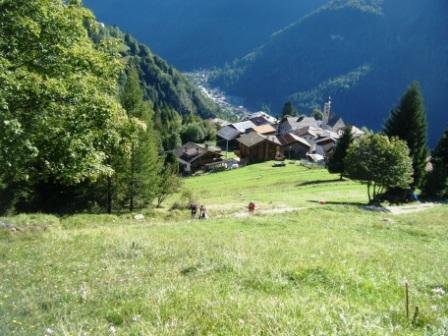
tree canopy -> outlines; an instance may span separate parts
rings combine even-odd
[[[431,161],[432,169],[428,175],[424,187],[423,192],[424,196],[428,197],[437,198],[444,198],[448,197],[448,130],[446,130],[432,154]]]
[[[390,137],[397,137],[405,141],[409,148],[413,163],[414,177],[413,188],[417,188],[421,186],[424,180],[428,153],[427,146],[427,125],[426,114],[422,95],[419,83],[413,82],[401,99],[400,104],[392,111],[390,116],[385,125],[385,133]]]
[[[281,116],[283,117],[288,116],[292,116],[292,117],[300,115],[299,114],[297,110],[292,103],[293,102],[286,102],[282,110]]]
[[[0,123],[1,127],[0,146],[4,163],[0,165],[0,181],[7,182],[2,197],[2,203],[7,195],[9,200],[22,183],[33,185],[51,180],[64,185],[71,185],[114,173],[107,163],[106,148],[119,141],[121,128],[126,125],[126,116],[116,97],[118,77],[123,68],[113,43],[94,45],[87,35],[86,25],[95,25],[93,16],[76,1],[47,0],[19,1],[6,0],[0,3],[0,73],[2,84],[0,88]]]
[[[342,136],[337,142],[334,152],[331,156],[328,162],[327,166],[330,173],[336,173],[340,174],[340,178],[342,179],[345,172],[344,160],[347,154],[349,148],[353,142],[353,136],[351,127],[347,127]]]
[[[0,2],[0,157],[0,212],[16,209],[26,211],[70,211],[101,207],[111,211],[113,207],[119,209],[127,205],[132,211],[135,204],[142,206],[155,199],[160,188],[159,175],[164,159],[156,127],[171,126],[169,137],[174,136],[182,123],[183,106],[190,106],[194,115],[199,112],[200,95],[189,86],[182,92],[186,80],[163,61],[150,53],[149,49],[136,46],[134,55],[127,54],[134,46],[125,44],[121,35],[107,34],[107,27],[97,23],[92,13],[83,7],[80,0],[35,0],[25,1],[5,0]],[[165,93],[172,98],[149,101],[153,96],[148,93],[148,79],[142,80],[140,59],[156,64],[164,72],[152,76],[151,87],[160,87],[158,94]],[[161,139],[173,143],[166,147],[174,148],[179,141],[178,136],[172,140]],[[174,92],[164,85],[168,82],[178,87]],[[181,90],[184,98],[179,104],[169,103],[181,98]],[[154,67],[145,69],[152,72]]]
[[[408,188],[413,181],[412,175],[413,175],[412,163],[406,143],[398,138],[389,138],[386,136],[378,134],[373,134],[361,138],[359,142],[353,143],[350,147],[344,162],[347,174],[352,179],[367,183],[369,202],[374,201],[379,194],[386,188],[398,187],[403,189]]]

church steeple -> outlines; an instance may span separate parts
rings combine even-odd
[[[332,101],[330,96],[328,99],[328,102],[325,103],[323,109],[324,118],[323,119],[324,124],[328,124],[330,122],[332,115],[332,109],[331,111],[332,105]]]

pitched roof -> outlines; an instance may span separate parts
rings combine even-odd
[[[341,129],[346,127],[346,125],[342,118],[338,118],[337,120],[330,121],[328,125],[330,126],[335,130]]]
[[[236,123],[229,125],[233,127],[241,133],[245,133],[247,130],[251,129],[255,129],[256,125],[253,122],[249,121],[244,121]]]
[[[267,136],[266,137],[267,141],[268,141],[275,144],[279,146],[281,146],[281,142],[279,140],[277,136],[273,135],[269,135]]]
[[[305,127],[319,127],[319,121],[318,121],[312,117],[293,117],[295,118],[288,117],[288,123],[294,128],[292,129],[297,129]]]
[[[263,111],[259,111],[259,112],[252,113],[247,115],[242,119],[243,121],[248,120],[263,118],[268,122],[272,124],[276,124],[278,121],[276,118]]]
[[[249,132],[251,133],[241,135],[237,140],[239,142],[245,146],[247,147],[251,147],[260,143],[266,140],[266,137],[255,132]]]
[[[263,124],[265,125],[256,126],[254,130],[258,133],[260,134],[264,134],[275,133],[276,131],[276,130],[272,125],[268,124]]]
[[[219,137],[229,141],[236,139],[240,134],[240,132],[231,125],[227,125],[219,130],[217,134],[218,134]]]
[[[319,128],[311,126],[306,126],[308,127],[304,127],[294,130],[294,132],[295,134],[301,137],[308,134],[316,138],[320,136],[320,135],[323,130]]]
[[[278,137],[278,138],[280,142],[283,146],[291,145],[295,143],[300,143],[309,148],[311,148],[311,146],[306,140],[299,136],[292,133],[287,133],[285,134]]]
[[[253,122],[256,126],[265,125],[263,124],[268,124],[270,125],[271,123],[268,119],[262,116],[259,116],[255,117],[248,119]]]
[[[209,152],[218,154],[222,150],[218,147],[212,146],[208,146],[191,142],[188,142],[182,146],[174,151],[175,156],[179,159],[185,162],[193,162],[193,161]]]
[[[319,128],[322,122],[321,121],[317,121],[315,118],[311,117],[307,117],[303,116],[299,117],[294,117],[288,116],[283,118],[279,126],[279,131],[282,133],[288,133],[302,128],[309,127],[314,127]]]
[[[331,137],[326,137],[328,136],[324,137],[323,137],[316,140],[316,144],[321,145],[327,143],[336,143],[337,141],[337,140]]]

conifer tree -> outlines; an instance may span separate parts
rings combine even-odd
[[[345,172],[344,161],[350,146],[353,142],[353,136],[351,127],[347,127],[347,128],[342,136],[338,141],[336,145],[335,150],[333,154],[330,158],[327,165],[328,169],[330,173],[340,173],[340,179],[342,180]]]
[[[291,116],[293,117],[298,116],[298,112],[294,106],[291,102],[288,102],[284,105],[281,116],[283,117],[287,116]]]
[[[127,113],[130,123],[128,138],[130,155],[128,163],[124,165],[125,169],[122,174],[122,180],[127,202],[129,203],[129,210],[132,212],[137,204],[143,206],[149,203],[156,197],[158,181],[160,169],[159,145],[158,136],[154,129],[152,119],[152,112],[148,103],[144,101],[144,96],[143,91],[140,85],[138,73],[134,65],[130,64],[127,74],[127,78],[121,96],[121,102]]]
[[[432,154],[431,162],[432,166],[432,171],[428,174],[423,191],[423,195],[426,197],[434,197],[439,198],[448,197],[448,130],[446,130]]]
[[[323,113],[320,108],[317,108],[317,107],[313,109],[312,113],[312,117],[316,118],[315,119],[320,121],[324,119],[324,117]]]
[[[390,137],[398,137],[406,142],[410,150],[410,155],[413,161],[414,177],[414,181],[411,187],[414,189],[421,186],[424,179],[428,152],[427,147],[427,121],[423,98],[420,86],[418,82],[413,82],[401,99],[399,106],[394,109],[385,125],[384,133]]]

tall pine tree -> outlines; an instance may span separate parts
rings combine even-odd
[[[425,171],[428,153],[427,146],[427,121],[423,98],[420,86],[418,82],[413,82],[401,99],[399,106],[394,109],[385,125],[384,133],[390,137],[397,137],[405,141],[409,148],[413,163],[414,175],[414,182],[412,186],[413,189],[421,187],[425,177],[426,171]]]
[[[330,158],[328,162],[327,167],[330,173],[340,173],[340,178],[342,181],[345,170],[344,163],[345,158],[347,155],[348,150],[354,139],[353,140],[352,128],[348,126],[341,138],[337,142],[335,150],[333,154]]]
[[[128,69],[126,81],[121,94],[121,102],[128,115],[130,122],[128,137],[130,154],[129,161],[124,166],[122,173],[121,183],[125,192],[125,199],[131,212],[138,206],[144,206],[151,202],[157,195],[158,182],[161,165],[161,159],[159,155],[159,144],[158,135],[154,129],[152,119],[153,113],[148,103],[144,101],[144,95],[140,83],[138,73],[135,66],[131,63]]]
[[[429,173],[425,182],[423,193],[425,197],[430,197],[441,198],[448,197],[448,130],[446,130],[432,154],[431,162],[432,166],[432,171]]]

